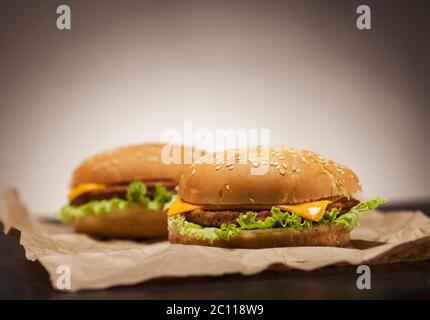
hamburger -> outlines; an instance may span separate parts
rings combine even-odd
[[[168,219],[169,241],[173,243],[234,248],[262,248],[292,246],[345,246],[349,243],[350,231],[356,227],[363,214],[386,202],[386,199],[376,198],[365,201],[358,200],[358,195],[361,191],[361,185],[355,173],[350,169],[311,151],[283,147],[269,148],[258,147],[254,149],[251,156],[249,150],[232,150],[202,157],[186,170],[180,180],[178,198],[168,209]],[[252,168],[267,167],[265,174],[252,174]]]
[[[167,236],[167,223],[166,208],[176,195],[179,177],[190,164],[165,164],[161,159],[164,144],[140,144],[119,148],[98,154],[87,159],[80,164],[73,173],[71,181],[71,189],[68,196],[69,203],[60,209],[59,218],[64,222],[73,224],[75,231],[98,237],[119,238],[147,238]],[[192,149],[179,146],[169,146],[171,153],[185,157],[185,152],[192,152]]]

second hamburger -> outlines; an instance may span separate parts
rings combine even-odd
[[[98,237],[117,238],[143,238],[162,237],[167,235],[167,223],[166,210],[169,204],[176,195],[179,177],[189,165],[183,164],[166,164],[161,160],[164,144],[141,144],[118,148],[92,156],[80,164],[73,174],[69,196],[69,203],[60,210],[59,217],[62,221],[73,224],[76,231]],[[193,152],[190,148],[169,145],[170,151],[184,157],[185,152]]]

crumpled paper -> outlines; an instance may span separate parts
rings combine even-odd
[[[40,261],[49,274],[53,289],[66,289],[72,291],[87,289],[101,289],[119,285],[130,285],[160,277],[218,276],[235,273],[250,275],[258,273],[269,268],[311,270],[331,265],[348,264],[357,265],[426,260],[430,259],[430,219],[421,212],[395,212],[387,213],[373,212],[366,215],[361,221],[361,225],[351,233],[351,242],[348,248],[324,247],[294,247],[251,250],[247,249],[228,249],[197,246],[173,245],[165,241],[153,242],[113,241],[99,241],[85,235],[73,233],[70,227],[37,221],[30,216],[20,200],[17,192],[11,188],[4,190],[4,206],[2,216],[5,232],[16,229],[21,233],[20,243],[25,249],[27,259]],[[59,287],[58,282],[62,270],[60,266],[68,266],[70,273],[70,288]]]

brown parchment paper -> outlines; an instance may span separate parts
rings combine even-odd
[[[86,289],[102,289],[117,285],[133,284],[160,277],[213,276],[235,273],[251,275],[272,267],[288,269],[312,270],[326,266],[338,264],[373,264],[425,260],[430,259],[430,219],[420,212],[396,212],[388,213],[372,212],[362,219],[360,227],[352,232],[350,246],[346,248],[324,247],[298,247],[251,250],[245,249],[227,249],[196,246],[173,245],[167,242],[99,241],[84,235],[73,233],[70,228],[37,221],[31,218],[21,202],[17,193],[12,189],[6,189],[4,193],[4,208],[1,213],[6,234],[12,228],[20,231],[21,235],[20,241],[29,260],[39,260],[49,273],[53,288],[58,289],[56,285],[58,277],[57,269],[61,264],[70,267],[71,291]]]

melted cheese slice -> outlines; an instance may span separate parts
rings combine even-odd
[[[102,184],[88,183],[82,183],[84,184],[80,184],[75,187],[69,192],[68,197],[69,201],[72,201],[81,195],[88,192],[99,190],[106,188],[106,185]]]
[[[294,205],[276,205],[276,207],[284,211],[291,212],[295,212],[302,218],[313,221],[318,221],[322,218],[328,204],[332,203],[334,201],[326,200],[318,201],[300,204]]]
[[[175,202],[172,203],[168,210],[167,215],[170,216],[192,211],[197,209],[201,209],[205,207],[204,206],[187,203],[184,202],[178,198]]]
[[[284,211],[291,212],[295,212],[302,218],[307,219],[313,221],[320,221],[326,209],[327,205],[340,198],[332,198],[334,199],[310,202],[302,204],[292,205],[272,205]],[[186,203],[178,199],[170,206],[168,212],[168,216],[171,216],[183,213],[192,211],[198,209],[204,209],[205,207],[201,205],[197,205]]]

